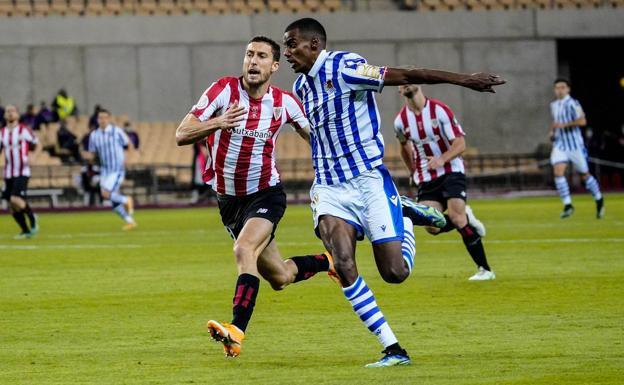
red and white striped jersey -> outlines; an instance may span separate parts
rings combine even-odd
[[[427,169],[427,156],[438,156],[450,149],[452,140],[456,138],[466,136],[450,108],[440,101],[428,99],[421,113],[417,114],[405,105],[396,117],[394,124],[397,137],[401,143],[411,140],[414,145],[415,151],[416,170],[413,176],[415,182],[419,184],[433,180],[447,173],[456,172],[464,173],[463,159],[459,156],[446,163],[441,167],[434,170]]]
[[[13,128],[6,126],[0,129],[0,152],[4,151],[5,155],[4,178],[7,179],[22,176],[29,177],[31,174],[28,159],[28,155],[31,145],[38,143],[37,137],[33,133],[30,128],[25,125],[19,124]]]
[[[282,127],[287,123],[292,124],[296,129],[310,125],[299,102],[292,94],[270,85],[267,93],[260,99],[252,99],[242,87],[242,78],[224,77],[211,85],[200,98],[196,105],[191,109],[191,113],[201,121],[205,121],[213,117],[221,115],[234,103],[246,108],[247,114],[238,128],[225,130],[218,130],[206,138],[209,152],[203,181],[210,184],[217,193],[238,196],[248,195],[278,184],[280,180],[274,154],[276,141]]]

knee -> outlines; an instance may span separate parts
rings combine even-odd
[[[403,266],[392,266],[382,271],[381,275],[385,282],[395,284],[401,283],[406,280],[409,275],[409,271],[408,267],[404,264]]]
[[[23,200],[18,196],[11,196],[9,200],[9,204],[16,209],[21,209],[22,207]]]
[[[235,242],[233,249],[234,254],[238,265],[245,265],[251,263],[253,260],[253,250],[251,246],[245,243]]]
[[[268,281],[270,285],[274,291],[280,291],[284,289],[289,283],[289,280],[287,276],[283,275],[275,275],[270,277],[269,277]]]
[[[347,255],[340,255],[338,252],[333,254],[334,260],[334,268],[336,272],[340,277],[343,283],[348,285],[352,284],[356,280],[358,273],[353,258]]]
[[[467,220],[465,212],[449,212],[449,217],[451,221],[457,228],[461,228],[465,226],[467,224]]]
[[[101,194],[102,198],[106,200],[110,198],[110,192],[105,190],[101,190]]]

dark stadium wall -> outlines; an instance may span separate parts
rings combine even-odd
[[[180,16],[72,18],[13,18],[0,22],[0,97],[4,103],[10,99],[22,107],[31,102],[50,101],[59,87],[65,87],[76,99],[83,112],[88,114],[96,102],[105,105],[117,113],[127,113],[132,119],[177,121],[185,114],[203,90],[217,77],[240,73],[245,42],[257,33],[281,40],[283,28],[296,16],[288,14],[263,14],[251,16]],[[468,143],[484,153],[531,152],[543,141],[549,123],[548,104],[551,98],[551,83],[557,72],[556,40],[560,38],[624,37],[624,9],[594,10],[548,11],[446,12],[426,13],[404,12],[377,12],[316,15],[327,27],[331,48],[357,51],[374,64],[401,65],[411,64],[465,72],[492,71],[504,76],[509,82],[494,95],[480,94],[450,86],[428,86],[425,91],[432,97],[443,100],[454,109],[469,135]],[[393,141],[392,121],[402,102],[395,89],[388,88],[378,97],[387,141]],[[289,90],[295,76],[285,64],[274,79],[277,85]]]

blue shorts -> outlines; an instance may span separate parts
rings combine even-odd
[[[331,185],[314,184],[310,192],[315,231],[318,237],[319,218],[324,215],[328,215],[340,218],[354,227],[357,233],[357,239],[362,240],[366,235],[373,244],[378,244],[398,240],[403,241],[403,218],[400,197],[387,168],[382,165],[342,183]]]

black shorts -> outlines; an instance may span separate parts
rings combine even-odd
[[[29,177],[23,176],[11,178],[3,180],[5,183],[5,187],[2,193],[2,199],[9,201],[11,196],[18,196],[25,199],[27,195],[27,188]]]
[[[239,197],[235,196],[218,194],[217,199],[222,221],[231,236],[236,239],[242,230],[246,222],[251,218],[263,218],[268,220],[273,223],[273,230],[271,234],[271,241],[274,237],[274,234],[278,224],[284,214],[286,207],[286,195],[281,185],[277,185],[248,195]]]
[[[425,182],[418,186],[418,202],[427,201],[435,201],[441,203],[445,209],[448,199],[455,198],[461,199],[465,201],[467,199],[466,190],[466,178],[465,174],[457,172],[451,172],[453,173],[446,174],[429,182]]]

